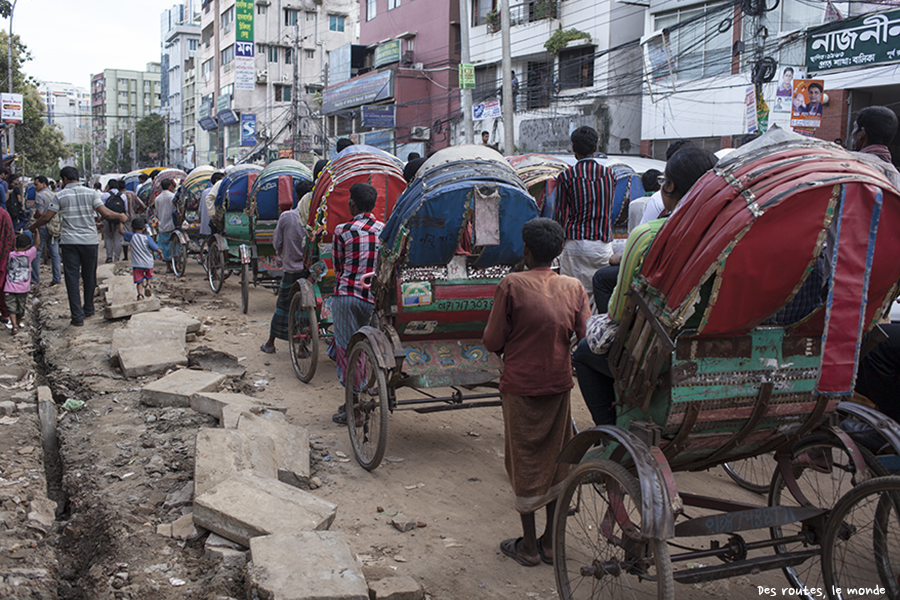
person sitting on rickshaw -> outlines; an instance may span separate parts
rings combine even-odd
[[[525,263],[529,270],[505,276],[496,288],[493,305],[483,336],[484,347],[504,356],[504,364],[499,384],[505,430],[505,464],[515,497],[515,508],[521,517],[523,537],[507,539],[500,544],[501,552],[524,566],[536,566],[541,562],[552,563],[552,527],[557,497],[568,473],[568,466],[555,460],[573,434],[569,397],[573,386],[569,354],[571,337],[583,338],[590,311],[587,295],[578,279],[555,273],[549,266],[563,250],[566,236],[561,225],[552,219],[536,218],[525,223],[522,229]],[[540,538],[536,535],[535,512],[546,506],[546,526]]]
[[[580,341],[572,356],[572,360],[582,395],[596,425],[611,425],[616,423],[614,381],[607,360],[607,352],[611,341],[609,333],[615,328],[608,326],[621,321],[625,307],[625,297],[635,276],[639,273],[644,258],[657,234],[665,222],[665,218],[660,218],[648,222],[636,228],[629,237],[623,254],[616,287],[610,300],[608,317],[603,315],[592,318],[592,325],[606,323],[607,327],[602,330],[589,326],[588,337]],[[660,191],[666,211],[671,212],[686,193],[704,174],[715,166],[717,159],[713,153],[696,146],[687,145],[681,148],[667,161]],[[603,351],[595,354],[594,349]]]
[[[377,191],[371,184],[355,183],[350,188],[349,208],[353,218],[350,222],[339,225],[335,228],[333,241],[332,258],[336,280],[331,304],[334,324],[334,334],[332,342],[328,349],[328,355],[336,362],[339,381],[344,385],[348,359],[346,353],[352,335],[362,327],[369,324],[374,310],[375,298],[367,282],[374,272],[380,233],[385,225],[372,214],[377,202]],[[343,411],[333,415],[334,422],[346,425],[346,416]]]

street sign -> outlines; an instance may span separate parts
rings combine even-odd
[[[241,114],[241,146],[255,146],[257,142],[256,140],[257,122],[255,114]]]
[[[400,58],[401,49],[400,44],[400,40],[392,40],[380,45],[375,49],[373,66],[377,68],[378,67],[387,64],[398,62]]]
[[[459,89],[476,89],[475,68],[474,64],[469,64],[461,63],[459,66]]]
[[[235,5],[235,14],[236,30],[235,37],[236,41],[243,41],[254,42],[253,32],[254,20],[254,4],[253,0],[236,0]]]
[[[2,93],[0,96],[0,104],[2,104],[2,110],[0,110],[0,117],[4,123],[23,123],[23,98],[22,94],[8,93]]]
[[[391,105],[389,106],[363,106],[361,111],[362,125],[366,127],[381,128],[393,128],[395,125],[395,107]]]
[[[900,61],[900,9],[886,12],[866,15],[850,20],[843,20],[828,24],[809,30],[806,35],[806,65],[809,72],[816,72],[846,68],[857,68],[870,65]]]

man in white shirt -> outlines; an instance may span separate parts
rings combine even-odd
[[[165,179],[160,185],[163,191],[155,198],[154,205],[154,211],[158,221],[158,230],[157,241],[161,251],[163,260],[167,263],[167,273],[173,272],[170,262],[172,258],[172,241],[173,233],[176,228],[176,224],[173,218],[173,212],[175,208],[173,191],[174,183],[171,179]]]

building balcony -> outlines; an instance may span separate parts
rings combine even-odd
[[[544,43],[560,25],[559,16],[559,3],[555,0],[535,0],[510,6],[510,41],[513,56],[527,56],[546,52]],[[487,17],[477,19],[477,24],[470,29],[470,52],[472,57],[478,57],[478,64],[498,62],[502,57],[499,13],[490,12]]]

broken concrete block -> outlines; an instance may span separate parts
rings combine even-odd
[[[207,391],[213,391],[219,388],[226,378],[224,375],[202,371],[183,369],[174,372],[142,388],[141,399],[144,404],[152,406],[169,406],[190,407],[190,397],[197,393]]]
[[[104,281],[112,278],[115,276],[114,267],[115,265],[111,263],[98,264],[96,270],[96,279],[98,283],[104,282]]]
[[[41,497],[36,497],[30,503],[28,515],[28,519],[37,523],[48,529],[53,525],[56,515],[57,503],[47,498]]]
[[[28,413],[37,414],[37,405],[32,402],[28,403],[20,403],[16,404],[16,408],[18,412],[23,413]]]
[[[151,346],[120,348],[118,352],[118,362],[123,375],[129,378],[139,377],[163,372],[178,366],[187,366],[188,361],[185,351],[184,343],[178,340],[170,339],[164,339]]]
[[[19,391],[11,396],[9,399],[18,404],[28,402],[35,403],[35,391]]]
[[[227,567],[239,569],[244,567],[250,558],[248,549],[247,548],[211,532],[206,541],[204,558],[208,560],[221,560]]]
[[[143,327],[126,326],[113,331],[110,352],[110,359],[113,366],[118,366],[118,355],[121,348],[148,347],[153,347],[162,341],[179,341],[183,347],[185,343],[186,331],[183,325],[171,323],[150,323]]]
[[[165,496],[164,505],[167,508],[176,508],[191,503],[193,498],[194,490],[194,485],[193,481],[190,481],[181,488],[175,491],[170,493]]]
[[[212,429],[204,428],[199,430],[196,441],[194,483],[197,496],[206,492],[221,482],[232,477],[238,473],[247,471],[265,478],[276,478],[278,473],[275,458],[275,440],[265,437],[257,439],[233,429]]]
[[[398,576],[396,577],[388,577],[369,584],[370,597],[376,600],[424,600],[424,591],[418,583],[410,576]]]
[[[282,600],[368,600],[369,596],[365,579],[341,532],[304,531],[293,534],[280,534],[252,538],[250,547],[253,565],[248,574],[248,583],[253,597],[275,598]]]
[[[199,536],[200,534],[194,524],[191,512],[180,517],[171,524],[172,528],[172,537],[177,539],[186,540],[190,540]]]
[[[268,438],[274,441],[274,458],[277,466],[278,478],[282,482],[298,487],[308,482],[310,475],[309,442],[309,434],[306,428],[291,425],[283,420],[268,418],[245,411],[240,416],[236,430],[248,434],[251,438],[258,439]]]
[[[46,401],[53,402],[53,398],[51,389],[47,386],[37,386],[37,392],[38,402],[42,401]]]
[[[208,548],[227,548],[240,551],[247,551],[248,548],[221,536],[211,531],[204,545]]]
[[[152,322],[179,323],[185,325],[186,333],[195,333],[201,329],[201,322],[188,314],[171,308],[163,308],[155,312],[138,314],[133,316],[130,321],[130,325],[140,325]]]
[[[209,392],[204,390],[193,395],[190,400],[190,406],[194,411],[209,415],[218,419],[222,425],[224,407],[230,407],[237,409],[238,413],[247,410],[264,408],[262,403],[255,398],[242,394]],[[286,407],[265,407],[273,411],[286,412]]]
[[[104,312],[105,318],[109,320],[127,317],[135,314],[159,310],[161,305],[159,298],[155,296],[148,299],[138,300],[107,306]]]
[[[399,513],[390,520],[391,525],[399,531],[403,533],[416,529],[418,525],[418,520],[410,519],[401,513]]]
[[[220,483],[210,490],[195,497],[193,511],[194,523],[215,533],[249,547],[251,538],[277,532],[288,533],[328,529],[335,518],[337,505],[274,479],[267,479],[244,472]]]
[[[157,534],[166,537],[172,537],[173,528],[171,523],[166,523],[162,524],[157,524]]]
[[[16,411],[16,404],[12,401],[7,400],[5,401],[0,401],[0,415],[13,415]]]

